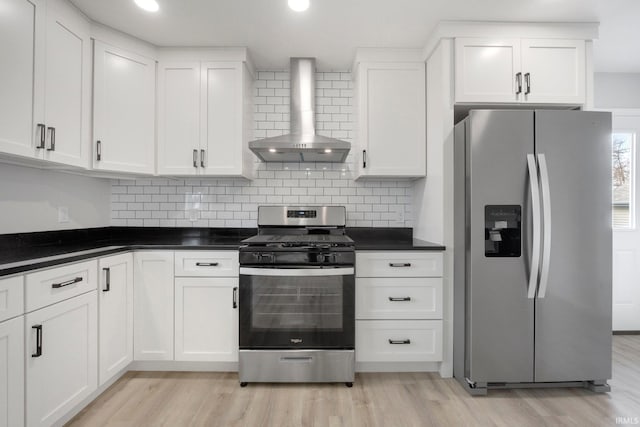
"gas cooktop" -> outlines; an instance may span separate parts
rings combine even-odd
[[[321,245],[342,246],[353,245],[354,241],[346,235],[309,234],[303,235],[294,235],[278,234],[274,235],[268,234],[260,234],[243,240],[241,243],[254,246],[262,246],[277,245],[284,246],[288,245],[292,246],[299,245]]]

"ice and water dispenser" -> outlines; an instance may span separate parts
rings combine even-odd
[[[485,257],[521,257],[522,220],[521,211],[521,206],[517,205],[485,205]]]

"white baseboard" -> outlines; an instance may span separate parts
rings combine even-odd
[[[238,362],[207,362],[185,361],[133,361],[127,369],[131,371],[184,371],[217,372],[238,372]]]
[[[356,372],[439,372],[441,363],[439,362],[356,362]]]

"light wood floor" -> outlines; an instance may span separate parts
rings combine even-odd
[[[129,372],[70,422],[69,426],[341,426],[578,426],[616,426],[616,417],[635,417],[640,423],[640,336],[614,336],[612,393],[597,394],[581,389],[538,389],[491,391],[487,397],[470,397],[454,379],[441,379],[437,374],[419,373],[374,373],[358,374],[353,389],[340,384],[317,385],[307,384],[252,384],[240,389],[236,373]]]

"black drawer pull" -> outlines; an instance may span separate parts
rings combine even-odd
[[[196,262],[196,266],[217,266],[220,264],[217,262]]]
[[[388,297],[389,301],[411,301],[411,297]]]
[[[233,289],[233,293],[232,308],[236,309],[238,307],[237,302],[237,295],[238,287],[234,287]]]
[[[105,292],[109,292],[110,290],[110,281],[111,277],[110,272],[110,268],[103,268],[103,271],[105,271],[105,283],[106,287],[101,291]]]
[[[41,325],[36,325],[32,326],[32,329],[36,329],[36,352],[31,355],[31,357],[40,357],[42,354],[42,325],[40,324]]]
[[[400,344],[404,345],[407,344],[411,344],[411,343],[410,339],[400,340],[395,340],[389,339],[389,344]]]
[[[56,289],[71,285],[79,282],[83,281],[83,278],[81,277],[76,277],[76,278],[69,280],[65,282],[57,283],[52,284],[51,287],[54,289]]]
[[[411,263],[389,263],[389,266],[392,267],[411,267]]]

